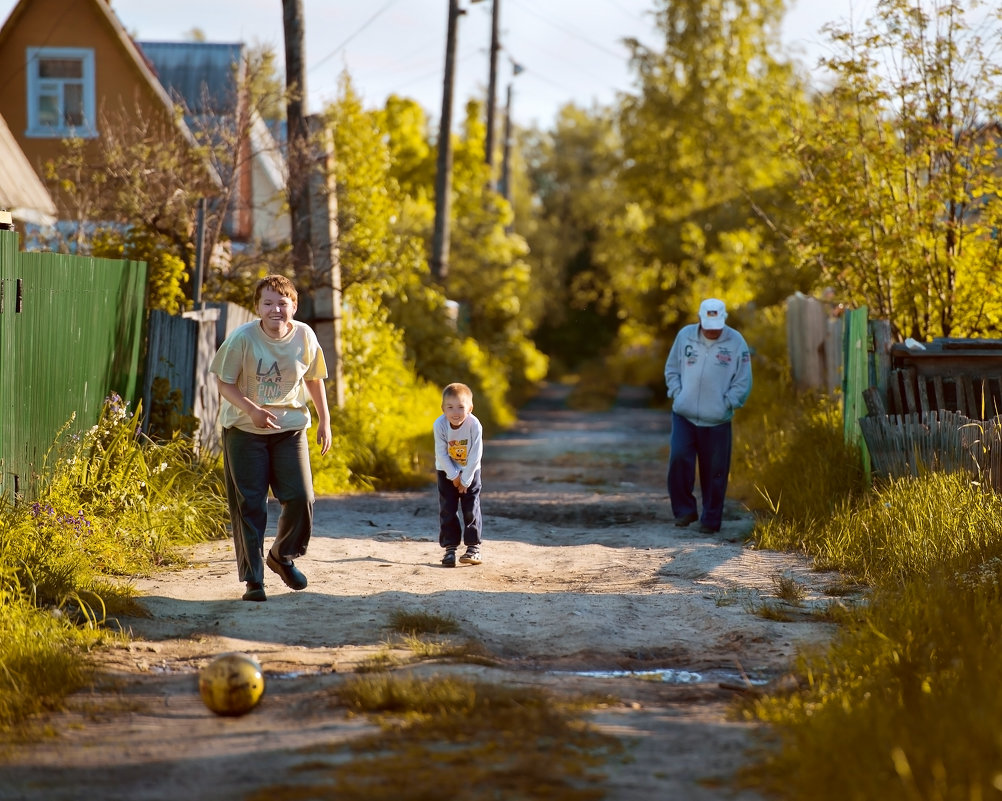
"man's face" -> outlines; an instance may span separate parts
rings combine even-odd
[[[705,337],[711,340],[717,340],[721,335],[723,329],[717,329],[713,330],[704,328],[701,327],[701,331]]]

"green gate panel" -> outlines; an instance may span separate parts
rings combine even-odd
[[[92,427],[99,418],[106,397],[114,393],[134,405],[140,385],[147,271],[145,263],[42,252],[19,253],[17,234],[0,232],[0,447],[0,496],[31,496],[36,489],[45,458],[59,431],[69,423],[68,433],[78,433]]]

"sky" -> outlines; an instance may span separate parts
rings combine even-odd
[[[496,96],[501,120],[509,86],[512,90],[512,118],[516,125],[549,128],[561,107],[570,101],[582,106],[611,103],[618,93],[633,87],[623,39],[629,37],[656,46],[652,20],[653,0],[459,0],[463,13],[457,27],[453,120],[461,119],[462,106],[470,97],[485,98],[488,84],[492,2],[498,2],[500,50],[497,61]],[[346,68],[367,107],[381,107],[387,96],[394,93],[417,100],[433,121],[441,114],[449,0],[303,0],[309,113],[317,112],[336,97],[339,77]],[[282,0],[110,0],[125,29],[141,40],[182,41],[196,27],[211,41],[271,45],[279,55],[279,65],[284,63]],[[824,51],[823,23],[831,21],[863,20],[872,10],[877,0],[790,0],[783,39],[793,55],[810,68]],[[17,0],[0,0],[0,14],[5,20]],[[514,63],[522,69],[516,77]]]

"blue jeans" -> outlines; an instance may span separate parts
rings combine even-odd
[[[462,495],[447,477],[444,471],[437,471],[440,517],[440,526],[439,543],[444,548],[458,548],[461,542],[468,547],[480,546],[482,539],[482,519],[480,503],[481,477],[479,469],[474,475],[472,483]],[[462,524],[459,518],[461,510]]]
[[[282,559],[294,559],[305,554],[312,532],[314,497],[306,429],[270,434],[257,434],[228,427],[222,431],[225,483],[240,581],[264,582],[263,548],[267,521],[267,503],[269,488],[281,505],[277,532],[271,551]]]
[[[696,426],[687,419],[673,412],[667,480],[667,486],[675,519],[697,514],[697,502],[693,493],[696,476],[697,464],[703,507],[701,524],[710,528],[720,529],[730,467],[732,440],[732,424],[729,422],[714,426]]]

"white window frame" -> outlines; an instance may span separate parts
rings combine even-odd
[[[94,138],[98,136],[96,121],[95,53],[92,48],[28,47],[27,52],[27,117],[28,125],[25,136],[37,138]],[[63,88],[70,80],[43,78],[39,75],[39,63],[45,59],[78,60],[82,63],[82,88],[83,122],[78,126],[65,125]],[[44,89],[56,89],[62,125],[43,125],[40,119],[40,105]]]

